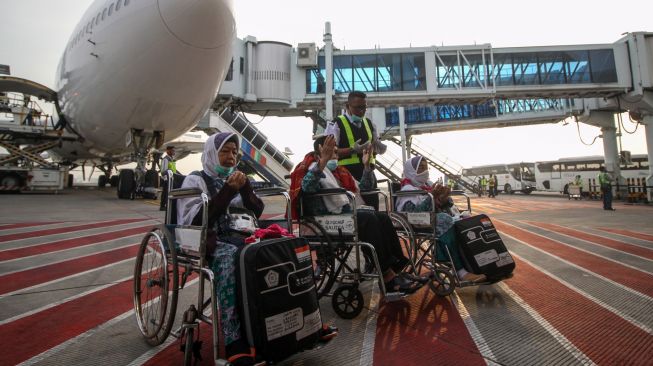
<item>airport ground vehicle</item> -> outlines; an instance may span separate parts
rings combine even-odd
[[[498,183],[497,190],[508,194],[512,194],[516,192],[520,192],[528,194],[535,190],[536,184],[535,185],[534,164],[521,162],[512,164],[499,164],[480,166],[463,169],[462,175],[471,179],[478,184],[480,177],[489,178],[490,174],[496,175]]]
[[[563,158],[551,161],[536,162],[534,171],[537,184],[537,190],[555,192],[559,192],[565,195],[569,193],[569,186],[574,180],[577,175],[580,175],[586,191],[598,191],[598,189],[587,189],[598,184],[595,181],[599,172],[599,168],[604,166],[604,156],[589,156],[587,157]],[[646,155],[633,155],[629,162],[620,164],[621,175],[626,181],[633,180],[640,180],[645,179],[648,174],[648,169],[649,163]]]

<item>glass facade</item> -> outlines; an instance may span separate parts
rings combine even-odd
[[[480,52],[459,52],[455,54],[439,54],[435,56],[437,88],[445,89],[460,88],[479,88],[491,85],[492,76],[497,87],[505,86],[552,85],[599,83],[613,83],[618,82],[613,49],[600,49],[596,50],[494,53],[492,67],[489,53],[485,52],[485,59]],[[353,90],[368,92],[426,91],[426,82],[424,53],[394,53],[373,55],[342,55],[334,56],[334,90],[338,93],[347,93]],[[318,60],[318,67],[306,70],[306,94],[320,94],[325,92],[326,74],[323,55]]]
[[[410,107],[404,108],[405,116],[405,122],[407,125],[431,122],[444,122],[458,120],[464,120],[482,118],[489,118],[504,114],[551,110],[557,110],[562,108],[571,106],[572,100],[566,99],[502,99],[494,102],[490,101],[480,104],[449,104],[429,106]],[[399,126],[399,113],[397,107],[386,108],[386,126]]]
[[[333,60],[334,74],[334,89],[336,93],[348,93],[354,90],[366,92],[413,91],[426,89],[424,53],[409,53],[404,54],[356,55],[344,55],[334,56]],[[306,93],[311,94],[325,93],[326,75],[324,60],[324,56],[319,56],[318,61],[318,68],[306,69]]]

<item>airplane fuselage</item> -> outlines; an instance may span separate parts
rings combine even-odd
[[[231,45],[236,31],[230,0],[96,0],[89,8],[71,36],[61,59],[57,72],[57,85],[60,107],[71,128],[83,138],[84,153],[104,157],[115,157],[131,153],[127,143],[132,129],[164,132],[164,141],[170,141],[193,127],[210,106],[231,61]]]

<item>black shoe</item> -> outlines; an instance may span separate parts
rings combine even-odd
[[[160,207],[160,209],[158,210],[162,211],[166,211],[166,208],[164,207]]]

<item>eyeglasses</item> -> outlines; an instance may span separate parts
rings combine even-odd
[[[355,105],[349,105],[349,106],[352,110],[365,111],[367,109],[367,105],[353,106]]]

